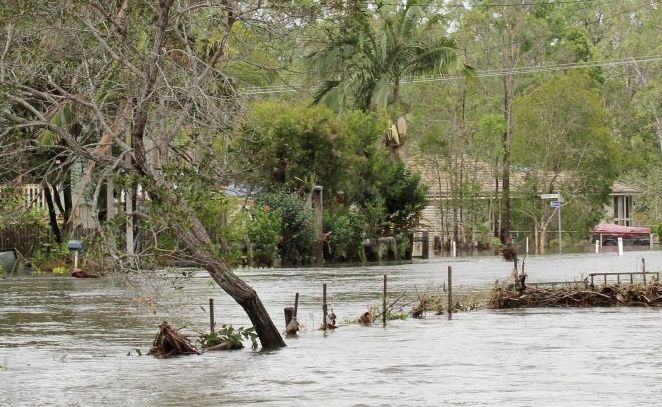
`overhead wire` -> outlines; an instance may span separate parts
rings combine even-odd
[[[633,57],[611,60],[572,63],[549,65],[536,65],[523,67],[519,67],[512,69],[497,69],[476,71],[470,76],[480,78],[527,74],[542,72],[549,72],[562,70],[577,69],[600,67],[611,67],[636,64],[641,64],[653,62],[662,61],[662,55]],[[301,86],[281,85],[276,86],[247,88],[239,93],[247,95],[251,95],[275,93],[288,93],[301,91]],[[450,76],[416,77],[410,80],[401,81],[401,84],[454,81],[467,79],[467,76],[459,75],[452,75]]]
[[[574,69],[592,67],[627,65],[635,63],[645,63],[658,61],[660,56],[639,56],[621,60],[599,61],[568,64],[561,64],[545,66],[541,65],[517,68],[513,68],[509,70],[490,70],[476,71],[473,76],[478,77],[486,77],[512,75],[567,69]],[[300,91],[303,85],[284,85],[245,88],[240,93],[247,95],[252,95],[274,93],[288,93]],[[661,2],[662,0],[646,0],[642,5],[615,13],[608,16],[603,15],[593,20],[584,23],[588,25],[603,22],[607,19],[648,8]],[[486,52],[491,50],[522,43],[526,41],[531,41],[558,36],[559,32],[565,32],[576,27],[572,26],[554,33],[539,36],[496,46],[483,48],[476,52],[466,52],[462,56]],[[439,82],[465,79],[466,77],[459,75],[454,76],[420,77],[401,83]],[[544,2],[544,4],[580,3],[589,3],[594,6],[613,2],[617,0],[607,0],[602,3],[596,4],[596,0],[562,0]],[[587,9],[590,7],[583,7],[572,11]],[[543,2],[536,2],[537,5]]]

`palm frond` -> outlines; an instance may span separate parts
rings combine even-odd
[[[420,41],[409,46],[406,51],[407,53],[406,60],[408,61],[402,70],[402,74],[407,77],[423,75],[443,75],[451,73],[461,73],[469,68],[465,63],[464,58],[457,54],[454,41],[443,37],[428,41]]]

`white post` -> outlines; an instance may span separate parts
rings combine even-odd
[[[618,256],[623,256],[623,242],[622,237],[618,237]]]
[[[529,238],[528,235],[525,239],[525,254],[529,255]]]
[[[595,243],[595,253],[598,254],[599,252],[599,242],[596,238]]]
[[[452,240],[451,245],[451,251],[452,257],[456,257],[457,256],[457,252],[456,241],[454,240]]]
[[[559,196],[558,219],[558,229],[559,249],[559,254],[562,254],[562,226],[561,214],[561,210],[562,202],[561,204],[560,194]]]
[[[78,264],[79,256],[78,251],[77,249],[74,253],[74,270],[78,270]]]

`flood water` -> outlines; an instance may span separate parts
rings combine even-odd
[[[366,327],[344,323],[335,332],[319,332],[322,283],[327,283],[329,301],[340,321],[356,318],[368,305],[379,303],[383,274],[387,274],[390,296],[405,291],[432,289],[445,282],[447,265],[453,265],[454,291],[474,295],[510,273],[511,265],[493,256],[386,266],[237,271],[257,290],[279,328],[284,327],[282,307],[292,305],[295,291],[301,293],[299,316],[307,328],[299,337],[286,339],[288,347],[271,353],[246,350],[213,353],[161,360],[136,354],[136,347],[146,354],[160,321],[167,320],[194,338],[197,332],[208,330],[207,300],[214,297],[218,323],[249,324],[242,311],[201,272],[187,281],[168,279],[147,281],[141,289],[127,288],[124,281],[107,279],[85,280],[46,276],[16,276],[0,280],[0,406],[210,406],[214,405],[325,406],[424,406],[451,405],[518,406],[657,405],[662,394],[662,313],[658,310],[635,308],[504,310],[483,310],[457,314],[451,319],[430,316],[420,320],[411,319]],[[644,256],[648,271],[662,271],[662,252],[626,252],[622,258],[612,253],[532,257],[525,261],[530,281],[553,281],[578,279],[591,272],[637,271]]]

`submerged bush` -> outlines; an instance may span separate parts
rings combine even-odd
[[[201,333],[197,342],[202,349],[208,348],[220,345],[224,345],[224,350],[241,349],[244,347],[242,340],[250,340],[252,349],[256,349],[258,346],[256,333],[254,327],[246,328],[240,327],[236,329],[231,324],[223,324],[220,330],[209,333]]]
[[[329,233],[329,253],[331,261],[358,260],[362,258],[362,243],[365,237],[364,231],[366,222],[365,216],[355,210],[345,208],[334,211],[324,211],[324,227],[326,232]]]

